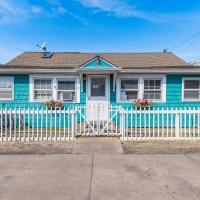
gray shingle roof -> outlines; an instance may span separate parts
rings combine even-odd
[[[50,58],[41,58],[41,52],[25,52],[20,55],[9,62],[5,65],[8,69],[9,67],[22,68],[24,67],[29,68],[33,68],[37,67],[42,68],[77,68],[81,66],[85,63],[92,59],[97,55],[109,62],[118,67],[125,68],[140,68],[156,67],[160,68],[165,67],[182,67],[191,65],[178,57],[174,54],[169,52],[165,53],[159,52],[161,53],[89,53],[67,52],[61,52],[53,53],[53,56]]]

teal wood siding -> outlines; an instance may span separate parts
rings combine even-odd
[[[196,77],[200,78],[200,74],[199,76],[195,75],[167,75],[166,78],[166,103],[153,103],[154,108],[155,107],[189,107],[200,106],[200,102],[182,102],[182,78],[187,77]],[[0,101],[0,107],[5,107],[9,108],[20,107],[24,108],[25,107],[43,107],[45,103],[34,103],[29,101],[29,75],[0,75],[1,76],[14,76],[14,100],[12,101]],[[117,103],[116,100],[116,91],[113,91],[113,75],[110,75],[110,101],[112,105],[121,105],[127,107],[127,106],[131,106],[132,108],[133,104],[131,103]],[[80,104],[86,104],[86,84],[85,75],[84,77],[84,81],[83,90],[80,90]],[[71,103],[66,103],[65,106],[72,106],[77,104]]]

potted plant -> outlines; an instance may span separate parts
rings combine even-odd
[[[152,101],[145,99],[138,99],[134,101],[136,108],[149,108],[151,106],[152,102]]]
[[[51,100],[46,102],[45,101],[45,106],[46,104],[47,108],[54,109],[59,109],[63,108],[64,105],[62,101],[58,100],[59,101]]]

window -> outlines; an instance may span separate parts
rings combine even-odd
[[[192,100],[196,101],[200,100],[200,78],[199,80],[197,79],[185,79],[184,82],[184,88],[182,89],[184,89],[183,93],[185,94],[183,94],[184,100]]]
[[[34,79],[34,100],[49,100],[53,98],[52,84],[52,80],[50,79]]]
[[[50,100],[60,100],[66,102],[75,102],[79,101],[80,97],[80,89],[78,76],[65,77],[61,76],[55,76],[51,75],[53,76],[48,76],[47,78],[40,76],[31,76],[30,79],[30,100],[34,102],[34,101],[39,102],[44,102]]]
[[[142,99],[142,98],[150,100],[153,102],[165,102],[166,100],[166,79],[165,75],[160,75],[150,76],[152,75],[146,76],[148,75],[140,76],[136,76],[132,75],[132,76],[121,75],[117,82],[117,101],[120,102],[132,102],[137,99]]]
[[[105,97],[106,95],[106,80],[105,78],[101,78],[95,77],[97,78],[91,78],[91,96],[94,97]]]
[[[121,79],[120,84],[121,89],[120,90],[120,101],[129,101],[133,100],[138,99],[138,79]]]
[[[0,77],[0,100],[13,100],[13,95],[14,91],[13,93],[14,87],[14,78],[12,77]]]
[[[67,101],[76,101],[76,80],[58,80],[58,85],[57,96],[58,100]]]
[[[154,101],[161,101],[162,99],[161,81],[162,80],[154,80],[148,79],[144,79],[144,99],[146,99]]]

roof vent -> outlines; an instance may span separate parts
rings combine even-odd
[[[168,53],[168,50],[164,48],[163,52],[166,53]]]

